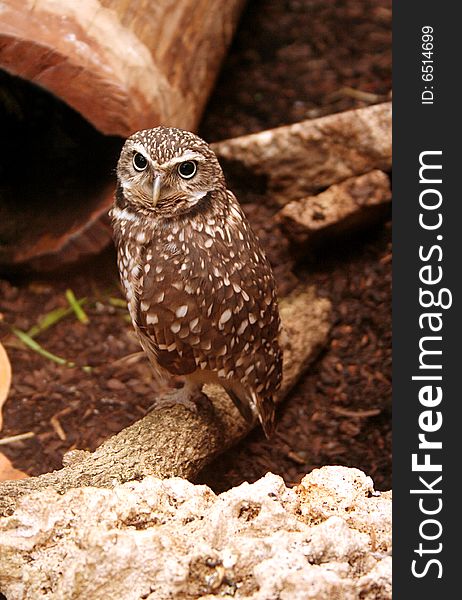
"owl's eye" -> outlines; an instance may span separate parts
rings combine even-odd
[[[140,153],[135,153],[133,157],[133,164],[134,168],[138,171],[142,171],[146,169],[148,163],[146,158]]]
[[[186,161],[181,163],[178,167],[178,172],[180,176],[184,179],[188,179],[192,178],[195,174],[197,170],[197,163],[194,161]]]

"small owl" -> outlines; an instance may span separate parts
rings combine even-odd
[[[227,189],[223,173],[216,156],[207,143],[193,133],[173,128],[158,127],[134,133],[124,144],[117,167],[118,184],[111,214],[118,253],[118,266],[135,330],[153,368],[159,376],[170,374],[183,378],[184,386],[178,393],[178,400],[191,398],[207,383],[220,383],[248,422],[258,417],[268,438],[274,430],[274,395],[280,386],[282,375],[282,355],[278,342],[280,322],[273,275],[270,265],[235,196]]]

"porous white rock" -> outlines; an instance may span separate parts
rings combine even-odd
[[[379,494],[373,491],[372,481],[360,471],[343,467],[325,467],[312,472],[295,488],[287,488],[280,477],[270,474],[252,484],[245,483],[217,496],[206,486],[194,485],[180,478],[161,480],[152,477],[107,489],[91,488],[72,489],[62,496],[48,489],[22,498],[13,515],[0,519],[0,591],[10,600],[39,599],[145,600],[239,598],[253,600],[327,600],[331,598],[388,600],[391,596],[391,493]]]
[[[390,552],[392,545],[392,531],[391,492],[374,492],[372,479],[358,469],[332,466],[327,468],[316,469],[304,477],[297,489],[301,502],[301,513],[307,523],[315,523],[326,519],[331,516],[340,516],[350,526],[369,535],[372,551]]]

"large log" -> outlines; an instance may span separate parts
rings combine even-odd
[[[103,220],[112,201],[114,185],[113,172],[123,138],[138,129],[153,127],[160,124],[195,130],[246,0],[37,0],[0,0],[0,129],[10,145],[0,168],[0,269],[26,265],[41,270],[51,270],[98,252],[110,242],[111,232]],[[16,158],[26,155],[27,169]]]
[[[99,130],[105,133],[126,136],[135,130],[150,127],[160,123],[190,129],[196,126],[231,38],[245,0],[130,0],[3,0],[0,4],[0,68],[33,82],[55,94],[80,113]]]

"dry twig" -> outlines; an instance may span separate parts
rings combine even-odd
[[[35,433],[31,431],[23,433],[14,435],[2,438],[0,438],[0,445],[5,445],[13,443],[27,439],[29,439],[35,436]]]

